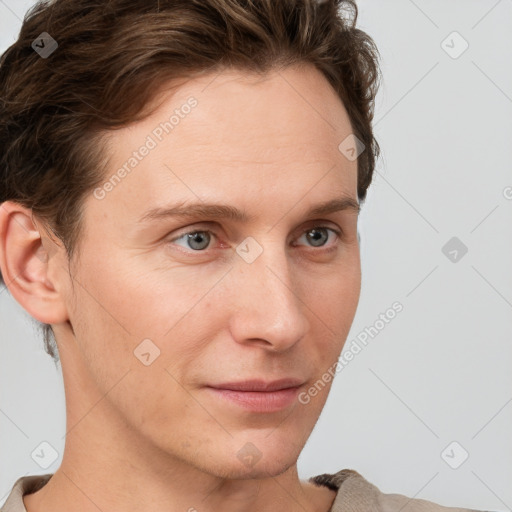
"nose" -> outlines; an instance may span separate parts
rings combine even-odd
[[[231,292],[231,301],[230,331],[236,342],[243,344],[257,344],[270,351],[281,352],[289,349],[304,337],[310,326],[308,315],[309,309],[304,295],[306,290],[301,289],[299,276],[293,276],[284,249],[266,248],[254,262],[248,263],[237,256],[235,267],[230,273],[230,280],[226,285]]]

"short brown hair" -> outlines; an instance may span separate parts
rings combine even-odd
[[[372,179],[379,148],[372,131],[375,97],[380,83],[379,54],[373,39],[356,27],[358,12],[355,0],[108,0],[40,0],[25,16],[18,39],[0,57],[0,201],[13,200],[30,209],[62,241],[70,260],[79,243],[83,200],[103,179],[106,154],[102,136],[105,131],[141,120],[148,114],[144,109],[158,88],[169,80],[190,77],[195,73],[230,68],[260,73],[298,63],[311,63],[324,75],[339,96],[349,115],[354,135],[364,143],[365,149],[358,158],[358,198],[363,202]],[[57,41],[58,48],[45,59],[31,46],[44,31]],[[46,351],[56,359],[58,355],[51,325],[41,324]]]

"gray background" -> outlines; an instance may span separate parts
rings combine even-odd
[[[363,285],[359,307],[345,348],[397,300],[404,307],[338,375],[324,411],[300,459],[300,478],[347,468],[355,469],[384,492],[431,500],[446,505],[504,512],[512,507],[512,283],[512,199],[512,143],[512,0],[360,0],[359,27],[373,36],[382,55],[383,84],[376,103],[375,128],[383,153],[361,217]],[[61,371],[44,352],[33,322],[7,292],[0,288],[0,504],[18,476],[56,471],[61,456],[45,471],[32,460],[31,453],[43,440],[49,442],[61,454],[64,446],[65,416]],[[0,0],[0,51],[14,42],[24,13],[33,1]],[[441,250],[453,236],[469,250],[454,263]],[[456,470],[446,464],[459,462],[463,448],[470,456]],[[453,452],[443,450],[454,441],[459,443]],[[465,40],[470,45],[461,55]]]

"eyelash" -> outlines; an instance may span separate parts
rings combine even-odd
[[[215,232],[209,229],[196,228],[196,229],[191,230],[183,233],[178,236],[173,238],[168,241],[169,243],[174,242],[181,239],[185,239],[187,235],[199,233],[208,233],[212,235],[217,238]],[[342,232],[329,226],[321,225],[315,225],[309,228],[308,228],[301,233],[301,237],[311,231],[319,229],[324,229],[331,232],[335,234],[337,239],[341,239]],[[318,249],[318,251],[322,251],[327,252],[334,250],[336,247],[336,243],[330,247],[326,248],[326,245],[317,247],[309,246],[312,249]],[[204,249],[200,250],[186,249],[180,246],[183,249],[188,252],[199,254],[208,252],[208,247]]]

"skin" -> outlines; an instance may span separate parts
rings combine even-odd
[[[309,389],[339,358],[359,302],[361,275],[356,211],[346,210],[308,218],[305,211],[321,202],[345,196],[357,202],[357,162],[346,159],[337,147],[352,131],[346,109],[322,74],[310,65],[269,72],[264,78],[233,70],[202,75],[156,96],[164,101],[148,119],[110,134],[108,179],[146,139],[155,128],[193,95],[199,103],[102,201],[90,194],[86,198],[79,258],[70,262],[58,239],[50,240],[43,224],[21,205],[8,201],[0,209],[0,266],[13,297],[37,320],[53,325],[60,353],[66,396],[67,432],[63,461],[46,487],[23,498],[28,512],[167,511],[229,512],[324,511],[330,509],[336,492],[298,479],[297,460],[320,415],[332,382],[306,404],[296,401],[284,410],[257,414],[211,395],[204,385],[257,378],[269,381],[291,376],[303,379],[302,391]],[[208,218],[165,218],[144,224],[137,221],[150,208],[197,200],[232,205],[255,217],[248,222]],[[142,340],[150,338],[161,354],[146,367],[133,353]],[[235,248],[250,236],[264,249],[252,264],[240,257]],[[250,442],[262,457],[253,465],[243,464],[237,454]],[[203,231],[203,243],[190,244],[182,234]],[[306,234],[317,226],[319,246]],[[343,231],[339,237],[322,226]]]

